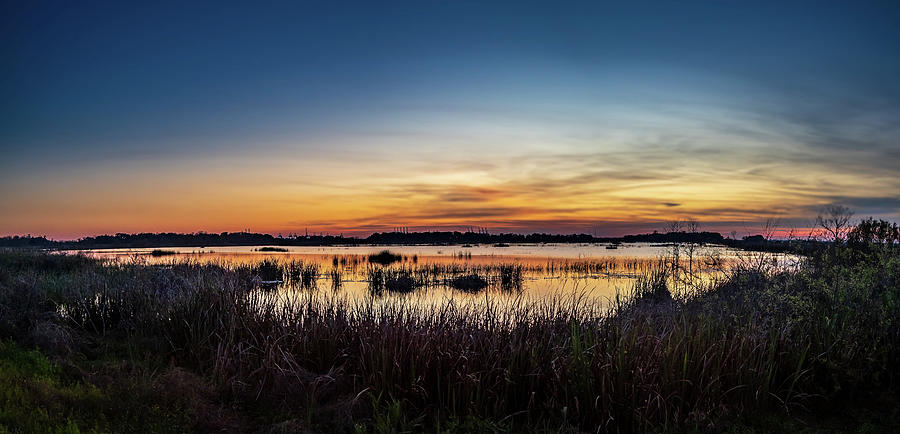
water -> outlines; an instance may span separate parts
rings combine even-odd
[[[299,291],[313,292],[359,300],[373,297],[372,279],[381,270],[388,276],[407,273],[425,284],[408,293],[400,293],[387,289],[373,293],[378,299],[405,298],[429,304],[443,303],[448,300],[461,301],[528,299],[534,300],[557,296],[577,295],[592,303],[607,305],[619,294],[627,294],[637,277],[647,273],[667,259],[671,262],[676,246],[636,243],[618,245],[614,250],[607,244],[519,244],[502,247],[489,245],[455,246],[279,246],[284,252],[260,252],[262,246],[218,247],[173,247],[156,249],[176,252],[166,256],[150,256],[152,249],[95,249],[81,252],[91,256],[120,261],[138,261],[154,264],[164,264],[184,260],[229,264],[256,263],[265,259],[272,259],[282,264],[313,265],[318,268],[317,276],[307,285],[293,285],[289,276],[268,277],[282,282],[263,283],[282,292]],[[691,268],[702,282],[721,278],[732,264],[746,259],[749,253],[721,246],[695,246],[690,259],[688,246],[677,246],[679,260],[683,266]],[[482,291],[454,289],[450,283],[454,277],[478,275],[488,286]],[[369,256],[385,250],[400,256],[399,260],[387,265],[370,262]],[[766,254],[766,258],[784,267],[797,259],[787,255]],[[517,271],[521,272],[521,280],[508,278]]]

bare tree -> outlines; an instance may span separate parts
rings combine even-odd
[[[762,234],[766,241],[770,241],[777,233],[779,229],[780,225],[780,219],[776,218],[768,218],[765,223]]]
[[[687,232],[692,233],[697,233],[701,230],[700,229],[701,226],[699,222],[693,219],[687,219],[684,223],[685,226],[687,230]]]
[[[851,228],[850,222],[854,214],[848,207],[836,204],[832,204],[823,208],[821,212],[816,218],[816,223],[824,232],[827,237],[833,240],[835,244],[842,242]]]
[[[689,241],[687,250],[688,260],[688,277],[692,284],[696,276],[694,270],[694,256],[697,245],[694,241]],[[700,223],[692,218],[684,221],[684,225],[689,233],[694,234],[700,232]]]
[[[680,261],[680,247],[677,242],[673,242],[668,250],[669,250],[666,260],[668,262],[667,267],[673,279],[677,280],[678,272]],[[683,223],[679,220],[673,220],[662,223],[662,233],[676,233],[681,230]]]
[[[683,226],[683,222],[679,220],[673,220],[664,223],[662,227],[664,233],[672,233],[681,231]]]
[[[777,255],[764,248],[758,251],[748,250],[736,253],[736,261],[735,265],[732,269],[732,273],[740,273],[749,271],[758,274],[766,274],[777,270],[779,264]],[[755,233],[754,237],[759,236],[763,238],[766,245],[781,231],[781,220],[776,217],[771,217],[766,219],[758,229],[748,230],[748,234]]]

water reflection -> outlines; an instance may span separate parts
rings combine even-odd
[[[306,291],[333,292],[352,300],[372,298],[415,296],[431,304],[454,300],[464,301],[485,295],[495,299],[523,298],[538,299],[576,291],[596,303],[605,305],[620,292],[628,292],[636,278],[661,267],[683,267],[695,283],[717,279],[732,264],[741,260],[745,253],[720,246],[691,246],[690,257],[672,245],[620,244],[613,250],[602,244],[543,244],[539,245],[479,246],[435,246],[283,247],[261,246],[204,248],[192,247],[174,247],[162,249],[102,249],[83,252],[92,256],[122,261],[142,261],[152,264],[168,264],[180,261],[216,262],[229,266],[247,265],[259,287],[282,292]],[[789,262],[790,257],[784,255],[767,255],[766,260]],[[165,256],[151,253],[166,250]]]

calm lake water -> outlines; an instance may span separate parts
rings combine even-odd
[[[283,292],[302,291],[334,295],[360,300],[375,297],[380,299],[400,297],[430,303],[442,303],[451,299],[455,301],[529,299],[533,300],[556,296],[578,295],[600,305],[606,305],[619,294],[627,294],[637,278],[657,267],[667,258],[671,260],[676,249],[673,245],[635,243],[620,245],[613,249],[609,244],[515,244],[507,247],[487,245],[445,246],[418,245],[400,246],[279,246],[284,252],[260,251],[264,246],[218,247],[178,247],[158,248],[176,253],[164,256],[151,256],[152,249],[99,249],[80,252],[91,256],[118,261],[133,261],[162,264],[185,260],[222,263],[226,265],[258,263],[264,260],[277,261],[285,270],[259,278],[263,284]],[[688,246],[677,246],[680,262],[705,281],[721,278],[729,267],[753,254],[716,245],[694,247],[693,261],[688,261]],[[370,256],[385,250],[399,256],[395,262],[383,264],[370,260]],[[797,260],[793,256],[767,254],[767,259],[787,267]],[[372,282],[384,282],[394,279],[379,290]],[[300,277],[304,269],[308,273],[304,283]],[[418,282],[412,288],[403,285],[409,282]],[[407,291],[391,290],[398,286]]]

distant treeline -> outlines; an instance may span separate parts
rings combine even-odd
[[[687,243],[720,244],[738,248],[785,251],[794,249],[799,245],[797,241],[790,242],[765,239],[760,235],[745,237],[741,240],[728,239],[716,232],[677,232],[628,235],[621,237],[596,237],[586,234],[561,235],[536,233],[528,234],[468,232],[447,231],[443,232],[393,232],[375,233],[365,238],[324,235],[285,237],[245,232],[223,232],[218,234],[201,232],[188,234],[170,233],[151,233],[104,235],[83,238],[72,241],[59,241],[40,236],[8,236],[0,238],[0,247],[14,247],[58,249],[135,248],[244,246],[259,245],[288,246],[372,245],[389,245],[412,244],[437,245],[542,243]]]

